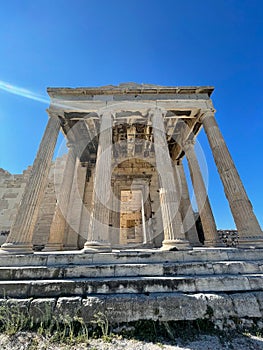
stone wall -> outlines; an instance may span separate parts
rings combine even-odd
[[[19,203],[20,203],[25,186],[30,173],[31,167],[30,167],[21,174],[17,174],[13,175],[1,168],[0,171],[0,244],[4,243],[5,240],[15,217]]]
[[[56,159],[53,163],[50,170],[48,184],[46,188],[43,201],[40,207],[39,213],[37,221],[33,238],[33,245],[37,246],[42,247],[47,243],[48,239],[48,235],[53,218],[56,204],[57,196],[56,192],[59,190],[62,179],[65,164],[66,160],[66,155]]]
[[[30,174],[31,166],[30,166],[21,174],[11,174],[7,171],[1,168],[0,171],[0,245],[4,243],[9,232],[16,215],[17,210],[23,194],[25,186]],[[43,204],[41,205],[35,230],[34,239],[33,243],[41,246],[45,244],[48,238],[47,235],[53,217],[56,200],[55,188],[59,187],[61,180],[66,157],[64,156],[57,159],[52,165],[49,175],[49,181],[45,192]],[[54,186],[54,178],[56,182],[56,186]],[[57,175],[54,177],[54,172]]]

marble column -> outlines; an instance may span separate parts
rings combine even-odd
[[[194,140],[188,140],[183,144],[183,148],[185,152],[187,159],[189,167],[197,204],[200,217],[204,233],[205,239],[204,245],[208,246],[214,246],[219,245],[219,239],[214,218],[211,207],[202,175],[197,158],[195,153],[194,146]]]
[[[224,187],[225,194],[228,200],[230,207],[239,235],[239,247],[245,247],[250,246],[263,247],[263,236],[262,231],[255,215],[251,204],[238,173],[231,156],[216,121],[212,111],[208,111],[200,118],[207,136],[219,174]]]
[[[88,240],[84,246],[84,252],[100,252],[111,251],[111,247],[109,241],[109,218],[111,203],[110,205],[111,193],[111,173],[112,151],[112,114],[108,111],[101,114],[101,121],[96,163],[94,184],[93,197],[93,208],[90,220]]]
[[[33,253],[33,246],[32,242],[33,234],[41,202],[43,198],[48,179],[48,175],[50,170],[53,154],[60,128],[60,121],[57,115],[49,112],[49,120],[31,171],[31,173],[23,194],[14,223],[6,242],[1,246],[0,253],[15,254],[22,253]]]
[[[155,154],[156,160],[156,169],[159,175],[160,183],[160,203],[162,215],[164,232],[164,239],[162,243],[162,249],[176,249],[180,250],[185,249],[190,249],[189,242],[185,239],[181,215],[179,211],[179,197],[175,186],[173,169],[166,138],[166,136],[162,111],[160,109],[156,109],[150,111],[152,122]]]
[[[120,243],[120,237],[121,233],[120,224],[120,206],[121,196],[120,181],[119,179],[118,181],[116,177],[112,179],[112,187],[113,191],[112,196],[112,214],[111,212],[112,218],[112,226],[110,229],[110,240],[112,244],[113,245],[117,245],[117,247]]]
[[[83,248],[85,243],[88,239],[88,230],[90,221],[91,205],[92,200],[93,182],[94,171],[93,167],[91,167],[89,163],[86,163],[87,168],[87,172],[89,172],[86,177],[86,182],[84,190],[83,200],[83,204],[82,208],[80,226],[80,230],[78,238],[78,248],[81,249]]]
[[[145,186],[142,192],[143,193],[142,202],[142,216],[144,224],[144,233],[145,233],[144,237],[144,241],[143,243],[148,246],[151,247],[153,246],[152,229],[151,216],[152,209],[151,207],[150,196],[148,192],[149,191],[145,191]],[[149,184],[145,185],[148,186],[149,186]]]
[[[180,209],[181,214],[183,222],[183,226],[186,234],[186,237],[189,241],[192,246],[200,246],[201,244],[199,240],[197,230],[196,228],[194,215],[189,195],[188,187],[185,174],[184,168],[181,159],[174,164],[175,177],[175,181],[178,183],[179,191],[177,191],[181,194]]]
[[[64,250],[78,250],[78,240],[80,231],[81,219],[81,214],[85,207],[84,202],[84,193],[86,184],[87,166],[87,162],[82,162],[77,158],[76,162],[75,171],[69,202],[70,202],[68,210],[67,219],[67,224],[68,228],[65,232],[64,239]]]
[[[68,152],[61,185],[57,194],[57,201],[54,215],[52,223],[50,229],[49,239],[44,251],[50,251],[63,250],[63,241],[64,237],[65,229],[67,225],[66,219],[68,210],[70,196],[74,174],[75,165],[76,161],[76,154],[72,143],[68,143]]]

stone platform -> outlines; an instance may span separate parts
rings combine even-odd
[[[36,253],[32,255],[0,256],[0,300],[0,304],[14,304],[29,312],[33,316],[39,318],[43,315],[43,310],[49,310],[51,315],[54,311],[72,316],[77,315],[83,317],[88,323],[96,313],[101,312],[108,316],[109,321],[114,323],[135,321],[142,319],[148,319],[164,321],[175,320],[192,320],[209,317],[215,320],[223,320],[231,318],[244,318],[261,320],[263,313],[263,249],[204,248],[198,248],[191,251],[162,251],[158,250],[114,251],[110,253],[88,254],[74,251],[70,252]]]

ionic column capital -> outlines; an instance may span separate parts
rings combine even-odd
[[[106,109],[101,111],[98,113],[100,122],[100,129],[99,134],[103,133],[104,132],[108,129],[112,129],[112,127],[114,116],[114,112],[111,110]]]
[[[112,118],[112,120],[115,114],[116,113],[112,110],[110,109],[106,109],[101,111],[98,113],[98,115],[101,121],[102,118]]]
[[[60,112],[56,111],[50,109],[46,109],[46,111],[49,117],[52,118],[58,118],[59,117],[59,113]]]
[[[214,115],[216,111],[215,109],[211,109],[203,111],[203,113],[200,117],[199,120],[203,123],[204,120],[208,118],[214,118]]]
[[[159,107],[157,107],[149,109],[148,113],[151,118],[155,115],[158,114],[162,115],[163,117],[167,114],[167,110],[163,109]]]

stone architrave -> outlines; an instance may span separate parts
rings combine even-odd
[[[207,246],[214,246],[219,245],[219,240],[218,236],[215,222],[211,207],[202,175],[197,158],[195,153],[194,146],[194,140],[188,140],[183,144],[183,148],[185,152],[190,170],[190,174],[195,194],[196,200],[205,238],[204,244]]]
[[[230,207],[239,235],[239,245],[244,247],[251,246],[263,247],[263,236],[262,231],[253,210],[252,205],[248,197],[238,173],[220,130],[215,119],[213,111],[207,111],[201,118],[202,123],[208,139],[213,155],[220,177],[224,187],[225,194],[228,200]]]
[[[52,223],[50,229],[49,239],[44,251],[50,251],[63,250],[63,242],[65,231],[67,224],[66,219],[68,210],[70,195],[73,179],[76,160],[76,154],[74,149],[73,144],[69,143],[68,146],[69,149],[63,175],[62,183],[59,190],[58,195],[55,211]]]
[[[1,247],[0,253],[14,254],[21,253],[33,253],[33,246],[32,242],[34,230],[41,202],[43,198],[48,179],[48,175],[50,170],[53,154],[60,128],[60,121],[58,116],[52,113],[49,113],[49,120],[33,165],[30,176],[24,191],[13,226],[6,242]]]
[[[179,188],[178,192],[181,194],[180,209],[181,214],[183,222],[184,229],[187,237],[189,241],[192,246],[199,246],[201,245],[198,237],[193,210],[189,195],[188,187],[185,174],[184,168],[181,160],[179,160],[175,165],[174,163],[175,178]]]
[[[84,252],[110,251],[111,247],[109,241],[109,223],[111,191],[111,179],[112,147],[112,112],[106,111],[101,116],[101,120],[99,140],[95,172],[93,198],[93,208],[90,220],[88,239],[84,246]]]
[[[156,162],[156,169],[159,174],[160,182],[160,203],[162,215],[164,232],[164,239],[162,243],[162,249],[172,249],[174,248],[179,250],[186,249],[190,249],[189,243],[185,238],[181,216],[179,209],[179,200],[175,185],[173,169],[167,143],[162,110],[156,109],[151,111],[154,142]]]

